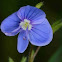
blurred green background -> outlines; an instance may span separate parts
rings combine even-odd
[[[0,25],[2,21],[8,16],[19,9],[21,7],[27,5],[35,6],[37,3],[42,2],[45,4],[40,8],[46,13],[46,16],[50,23],[52,26],[52,24],[60,19],[62,19],[62,0],[0,0]],[[41,48],[38,53],[36,57],[34,62],[62,62],[62,28],[59,29],[59,30],[54,33],[54,36],[52,41],[49,45],[42,47]],[[17,39],[18,35],[12,37],[6,36],[0,31],[0,62],[8,62],[8,58],[11,57],[14,61],[15,62],[20,62],[20,61],[23,55],[24,56],[28,56],[29,46],[27,49],[23,54],[19,54],[17,50]]]

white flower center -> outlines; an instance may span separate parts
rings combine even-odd
[[[28,30],[31,30],[32,26],[30,23],[30,20],[24,19],[24,22],[21,22],[20,25],[25,31],[28,27]]]

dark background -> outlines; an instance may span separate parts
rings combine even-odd
[[[0,23],[8,16],[19,9],[21,7],[27,5],[35,6],[36,4],[40,2],[44,2],[44,4],[41,8],[46,14],[46,16],[49,21],[51,25],[55,22],[60,19],[62,19],[62,1],[60,0],[0,0]],[[17,39],[18,35],[12,37],[6,36],[0,31],[0,62],[8,62],[8,58],[10,57],[16,62],[20,62],[20,61],[22,57],[23,56],[27,56],[28,55],[29,47],[28,48],[23,54],[19,54],[17,50]],[[34,62],[48,62],[50,59],[57,51],[62,45],[62,28],[59,29],[59,30],[54,33],[54,36],[52,41],[49,45],[42,47],[41,48],[39,52],[36,57]],[[62,60],[62,52],[57,59],[59,60],[61,58]],[[62,61],[54,61],[57,62],[62,62]],[[59,51],[62,51],[62,47],[61,50]]]

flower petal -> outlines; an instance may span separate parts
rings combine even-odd
[[[43,23],[35,25],[33,25],[33,27],[31,31],[30,30],[29,35],[30,39],[29,39],[32,44],[38,46],[43,46],[47,45],[52,41],[53,35],[52,29],[47,19],[45,19]]]
[[[37,23],[35,24],[39,23],[38,24],[42,22],[42,20],[43,22],[45,17],[46,17],[45,13],[41,10],[35,7],[27,5],[28,6],[21,7],[18,11],[17,13],[19,18],[23,20],[23,19],[27,19],[31,21],[33,23]]]
[[[26,33],[27,32],[24,31],[20,32],[20,33],[18,37],[17,49],[19,53],[23,53],[26,49],[28,45],[29,42],[27,36],[26,38]]]
[[[7,36],[12,36],[16,35],[23,30],[19,27],[18,28],[14,30],[10,33],[6,33],[5,31],[5,35]]]
[[[13,14],[9,16],[5,19],[4,20],[1,25],[1,31],[4,33],[6,34],[4,35],[13,36],[19,32],[18,28],[19,30],[20,26],[19,28],[19,22],[22,21],[18,18],[17,13],[16,11],[14,14],[13,12]]]

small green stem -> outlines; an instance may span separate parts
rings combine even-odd
[[[31,55],[32,54],[33,46],[32,44],[30,47],[29,55],[28,62],[33,62]]]

